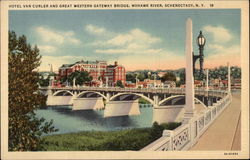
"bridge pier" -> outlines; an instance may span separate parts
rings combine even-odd
[[[49,106],[63,106],[72,105],[71,101],[73,96],[58,96],[48,95],[46,105]]]
[[[104,117],[113,117],[118,116],[135,115],[139,115],[140,113],[139,105],[138,100],[130,100],[128,101],[108,101],[106,104],[106,106],[104,112]]]
[[[159,96],[158,95],[154,95],[153,97],[154,101],[154,107],[158,107],[159,105]]]
[[[87,98],[77,98],[73,99],[73,105],[72,110],[88,110],[103,109],[104,107],[103,98],[101,97],[91,97]]]
[[[106,103],[109,102],[111,96],[109,92],[108,92],[106,96],[107,97],[106,102]]]
[[[154,107],[153,110],[153,122],[156,122],[160,124],[164,123],[175,122],[181,122],[183,119],[185,110],[184,105],[173,105],[171,106],[162,106]]]

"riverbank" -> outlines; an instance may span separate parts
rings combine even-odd
[[[180,125],[180,123],[171,123],[159,125],[155,122],[151,128],[128,129],[117,131],[90,131],[75,133],[61,134],[57,135],[53,135],[42,137],[45,142],[43,145],[46,151],[111,151],[134,150],[139,150],[152,142],[161,136],[164,129],[170,129],[170,130],[174,129]]]

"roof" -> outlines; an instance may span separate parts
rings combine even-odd
[[[111,68],[122,67],[125,68],[121,65],[109,65],[106,67]]]
[[[75,64],[64,64],[59,68],[68,68],[74,65]]]
[[[157,83],[161,83],[161,80],[154,80],[148,79],[144,79],[144,82],[149,83],[155,83],[153,82]]]
[[[202,84],[202,81],[198,80],[194,80],[194,84]]]
[[[80,60],[82,61],[78,61],[72,64],[64,64],[59,68],[68,68],[73,66],[77,64],[96,64],[100,62],[101,63],[106,63],[106,61],[97,61],[99,60],[93,61],[88,61]]]

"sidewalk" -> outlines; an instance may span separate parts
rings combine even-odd
[[[241,95],[239,94],[233,94],[232,97],[232,104],[225,109],[221,114],[211,125],[200,138],[197,143],[189,150],[240,150],[240,115],[241,109],[240,111],[241,103]]]

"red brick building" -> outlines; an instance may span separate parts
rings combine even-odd
[[[117,61],[116,63],[115,61],[114,65],[107,65],[107,62],[105,61],[79,61],[73,64],[65,64],[60,67],[58,72],[59,74],[59,78],[66,76],[69,76],[72,72],[79,71],[87,71],[93,78],[92,82],[98,85],[100,85],[101,81],[105,84],[108,79],[108,85],[111,86],[115,86],[115,85],[118,80],[121,80],[123,84],[125,84],[126,78],[126,73],[125,69],[122,65],[118,65]]]
[[[126,73],[125,69],[122,65],[118,65],[118,64],[116,61],[114,65],[108,65],[106,71],[104,82],[105,84],[107,79],[108,81],[108,85],[111,86],[115,86],[116,83],[119,79],[124,85],[126,81]]]

